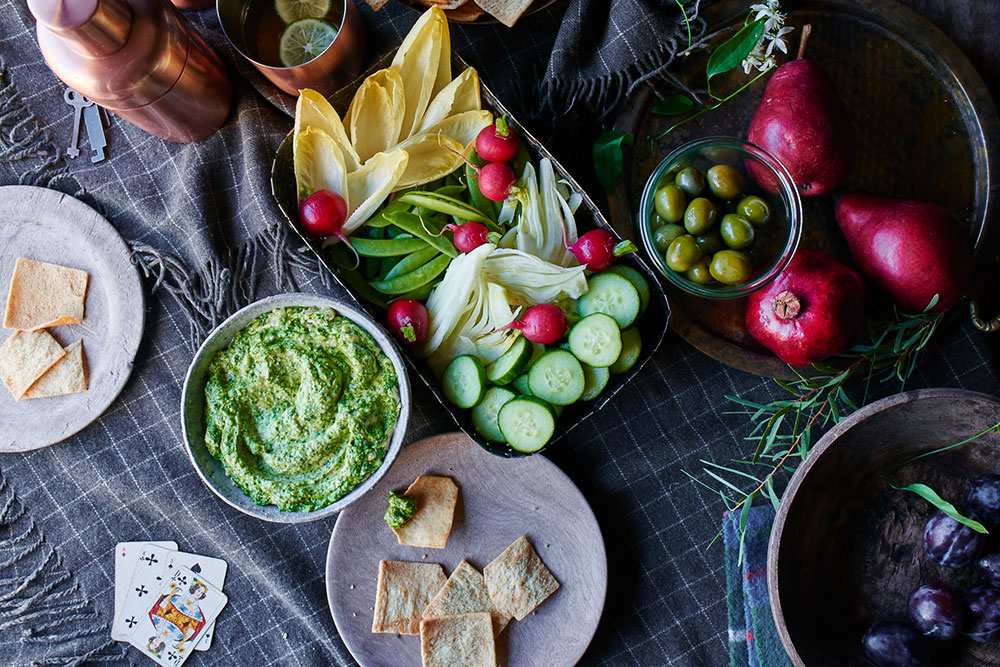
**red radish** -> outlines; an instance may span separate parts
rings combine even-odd
[[[346,241],[341,231],[347,216],[347,205],[342,196],[329,190],[317,190],[307,197],[301,204],[299,210],[300,221],[304,229],[310,236],[323,237],[334,235]]]
[[[388,326],[396,338],[404,345],[413,346],[422,344],[426,339],[429,326],[429,318],[427,310],[423,304],[415,300],[399,299],[389,305],[387,317]]]
[[[443,234],[445,230],[449,230],[453,232],[453,240],[454,244],[459,251],[463,253],[467,253],[490,241],[490,232],[483,224],[474,221],[470,221],[458,225],[452,224],[445,225],[440,233],[434,234],[424,226],[425,231],[432,236],[439,237]]]
[[[519,139],[510,129],[504,116],[496,119],[494,124],[484,128],[476,137],[476,151],[486,162],[506,162],[512,160],[518,152],[519,146]]]
[[[520,330],[526,339],[532,342],[546,345],[556,343],[565,335],[567,328],[567,320],[564,312],[558,306],[551,304],[538,304],[527,309],[520,318],[501,328],[500,330],[509,329]]]
[[[611,266],[619,256],[637,251],[635,245],[626,240],[616,244],[614,235],[603,229],[594,229],[582,235],[575,244],[567,247],[582,265],[586,265],[587,269],[595,272],[603,270]]]
[[[510,195],[510,191],[516,180],[513,170],[507,163],[498,162],[491,162],[478,169],[478,183],[481,193],[489,200],[499,202],[506,200]]]
[[[841,198],[837,206],[836,217],[850,247],[856,265],[902,309],[915,312],[924,312],[936,295],[938,299],[932,310],[944,310],[960,300],[969,289],[973,272],[973,247],[965,228],[949,211],[935,204],[860,194],[850,194]]]
[[[809,249],[799,249],[784,270],[768,285],[748,296],[746,326],[754,339],[785,362],[794,366],[806,366],[831,356],[848,351],[865,328],[867,291],[859,275],[827,254]]]

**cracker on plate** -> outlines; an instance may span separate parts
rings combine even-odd
[[[491,599],[498,609],[520,621],[559,588],[559,584],[544,564],[525,536],[521,536],[484,568],[484,579]]]
[[[58,361],[35,382],[30,387],[24,395],[26,399],[44,398],[86,391],[88,387],[88,379],[82,340],[79,340],[65,348],[66,355]]]
[[[418,476],[406,491],[404,496],[414,498],[418,505],[413,517],[395,531],[399,544],[404,545],[438,549],[445,548],[451,529],[458,496],[458,488],[451,478],[434,476]]]
[[[475,0],[477,5],[499,21],[508,27],[512,27],[533,2],[533,0]]]
[[[381,560],[379,568],[375,607],[372,629],[372,633],[382,633],[419,634],[421,617],[428,604],[445,584],[446,579],[441,565],[434,563],[423,563]]]
[[[12,394],[16,400],[20,400],[28,389],[43,375],[66,355],[66,351],[46,330],[30,331],[31,332],[15,331],[0,347],[0,379]]]
[[[422,663],[423,667],[495,667],[496,663],[495,648],[490,615],[482,612],[434,619],[427,619],[421,622],[420,627]]]
[[[18,257],[11,280],[3,327],[28,331],[60,325],[80,323],[84,317],[84,303],[89,276],[88,272],[53,264]]]
[[[482,574],[464,559],[452,573],[444,586],[423,612],[424,620],[475,613],[486,612],[491,615],[494,637],[499,635],[510,620],[510,616],[498,610],[491,600]]]

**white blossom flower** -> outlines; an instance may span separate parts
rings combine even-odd
[[[787,46],[783,38],[786,35],[795,29],[789,25],[781,28],[777,33],[770,35],[764,34],[769,41],[765,51],[765,56],[770,56],[775,48],[776,48],[786,55],[788,53]]]
[[[749,13],[755,22],[764,20],[764,30],[756,46],[742,63],[744,71],[747,75],[753,69],[763,72],[775,66],[774,53],[776,49],[787,55],[788,51],[785,36],[795,29],[790,26],[784,26],[786,15],[780,11],[780,0],[764,0],[751,5]]]

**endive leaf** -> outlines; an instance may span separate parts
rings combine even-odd
[[[477,71],[470,66],[440,91],[430,103],[424,115],[419,132],[425,132],[448,117],[459,113],[481,109],[481,101],[480,82]]]
[[[430,182],[439,179],[455,170],[463,163],[461,155],[465,147],[453,139],[443,135],[421,134],[413,137],[397,145],[396,150],[405,151],[409,159],[404,173],[393,189],[398,190]]]
[[[483,128],[487,127],[493,123],[493,114],[486,110],[471,110],[449,116],[421,133],[435,136],[439,133],[454,140],[463,147],[462,154],[473,143]]]
[[[395,186],[406,169],[408,158],[406,151],[397,150],[390,153],[378,153],[367,161],[361,168],[347,175],[347,189],[349,193],[348,217],[343,228],[344,233],[349,233],[360,226],[375,213]]]
[[[342,152],[331,136],[316,127],[309,127],[293,136],[293,162],[299,203],[316,190],[324,189],[340,194],[350,208],[351,202],[347,188],[347,170]]]
[[[436,91],[442,57],[448,60],[450,74],[450,50],[446,17],[440,9],[432,7],[421,16],[404,39],[392,62],[392,66],[398,69],[403,83],[405,98],[404,115],[400,137],[409,138],[420,125],[428,104]],[[443,53],[444,46],[448,46],[448,53]]]
[[[352,143],[362,163],[377,153],[385,151],[399,142],[403,120],[405,103],[403,85],[398,69],[391,67],[376,72],[365,79],[353,98],[345,118]]]
[[[295,121],[293,136],[297,135],[306,129],[312,127],[326,132],[334,141],[341,151],[348,171],[354,171],[362,164],[348,137],[340,117],[328,100],[317,91],[310,89],[299,90],[299,97],[296,104]]]

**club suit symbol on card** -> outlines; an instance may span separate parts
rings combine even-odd
[[[140,585],[135,588],[138,597],[140,598],[149,593],[149,591],[144,585]]]
[[[139,561],[144,562],[148,566],[152,566],[160,562],[157,558],[155,554],[143,554],[139,559]]]
[[[132,616],[125,620],[125,622],[129,629],[133,628],[138,622],[138,620],[134,617],[136,616]]]

